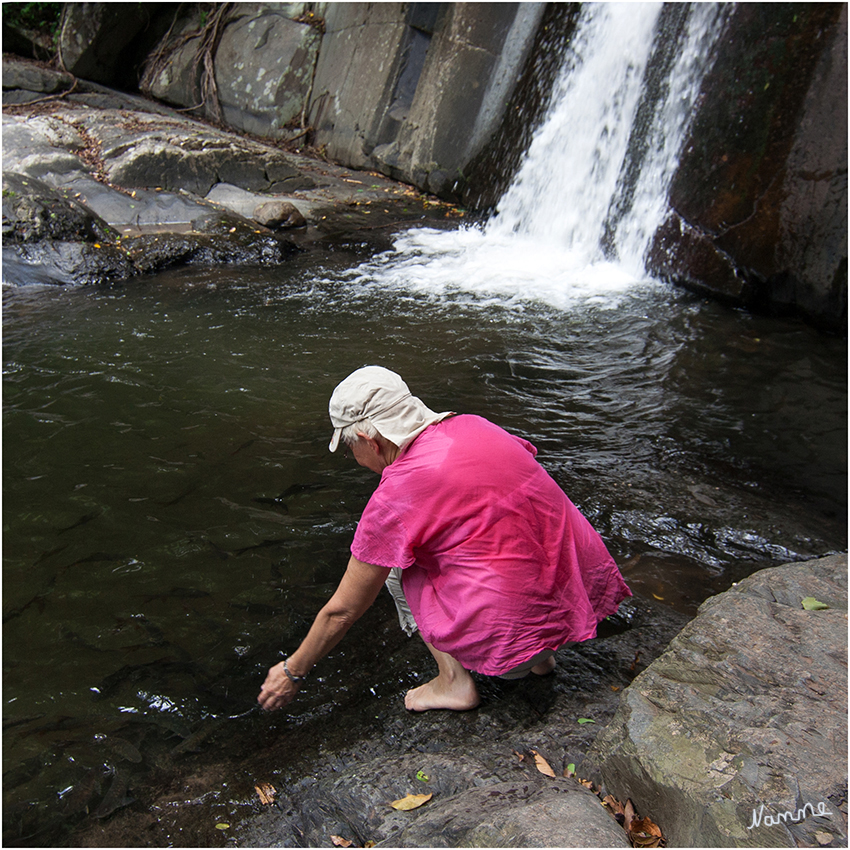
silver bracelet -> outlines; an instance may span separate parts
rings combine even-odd
[[[288,668],[287,661],[289,659],[284,659],[283,666],[284,672],[289,679],[294,683],[298,683],[303,682],[306,678],[306,676],[296,676],[292,674]]]

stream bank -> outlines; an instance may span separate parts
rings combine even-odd
[[[3,244],[4,280],[14,283],[80,284],[122,280],[184,264],[275,265],[312,246],[332,251],[334,244],[361,245],[370,251],[390,247],[393,230],[418,222],[438,223],[460,219],[462,211],[376,173],[357,172],[194,120],[156,102],[78,80],[39,63],[6,57],[3,63]],[[283,214],[269,216],[269,203],[283,204]]]

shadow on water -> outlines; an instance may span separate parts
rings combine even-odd
[[[304,256],[271,277],[268,270],[182,270],[122,287],[84,289],[20,288],[4,292],[4,844],[62,846],[85,832],[89,839],[118,812],[175,822],[172,844],[226,844],[226,831],[214,828],[254,811],[254,783],[270,740],[290,753],[292,773],[310,768],[298,755],[298,728],[326,716],[324,751],[350,746],[356,735],[345,720],[356,715],[359,734],[368,733],[369,700],[399,700],[425,656],[402,642],[385,599],[317,673],[317,683],[289,716],[262,717],[253,704],[266,668],[296,644],[340,576],[355,523],[375,483],[369,473],[328,452],[327,399],[336,382],[357,366],[376,361],[399,371],[431,407],[483,414],[538,445],[540,460],[599,529],[636,593],[691,616],[701,601],[758,568],[845,548],[846,531],[846,344],[790,322],[762,320],[647,283],[605,303],[595,298],[570,310],[447,292],[441,296],[372,287],[351,281],[343,253],[329,259]],[[177,823],[200,800],[206,805],[188,837]],[[384,663],[380,676],[369,679],[377,646]],[[238,766],[250,754],[253,774]]]

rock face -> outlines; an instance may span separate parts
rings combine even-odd
[[[63,67],[69,72],[80,78],[121,88],[134,88],[137,84],[136,67],[146,52],[151,50],[163,35],[174,12],[173,4],[132,3],[70,3],[64,5],[62,26],[60,30],[57,48]]]
[[[304,22],[291,19],[288,4],[239,3],[220,6],[220,15],[205,29],[197,13],[183,20],[178,30],[165,40],[159,49],[171,52],[149,68],[145,88],[153,97],[181,106],[192,106],[203,100],[202,113],[208,117],[222,120],[232,127],[267,138],[284,138],[286,125],[302,116],[309,97],[322,34],[310,21],[310,15],[303,15]],[[215,67],[216,91],[204,90],[203,58],[206,54]]]
[[[453,201],[461,198],[467,188],[464,168],[492,143],[506,115],[509,99],[527,65],[547,3],[458,4],[438,3],[327,3],[307,12],[308,4],[222,4],[207,17],[189,3],[147,63],[141,90],[180,107],[196,107],[204,116],[221,120],[238,129],[278,140],[301,135],[309,127],[311,143],[334,160],[356,168],[372,168]]]
[[[624,692],[618,713],[592,746],[580,771],[603,784],[618,799],[632,798],[639,810],[652,812],[670,846],[847,846],[847,557],[843,555],[762,570],[701,605],[698,615]],[[804,610],[802,600],[810,596],[827,606],[820,610]]]
[[[743,4],[736,7],[720,40],[715,65],[703,83],[699,110],[670,191],[671,215],[657,234],[649,258],[649,268],[660,276],[744,306],[804,314],[835,330],[843,330],[847,319],[847,8],[839,3],[774,6]]]

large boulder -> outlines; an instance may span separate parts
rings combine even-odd
[[[615,717],[593,744],[580,770],[620,799],[632,798],[639,810],[651,812],[670,846],[847,846],[847,556],[836,556],[761,570],[702,605],[697,616],[625,691]],[[822,604],[808,611],[803,599]]]

